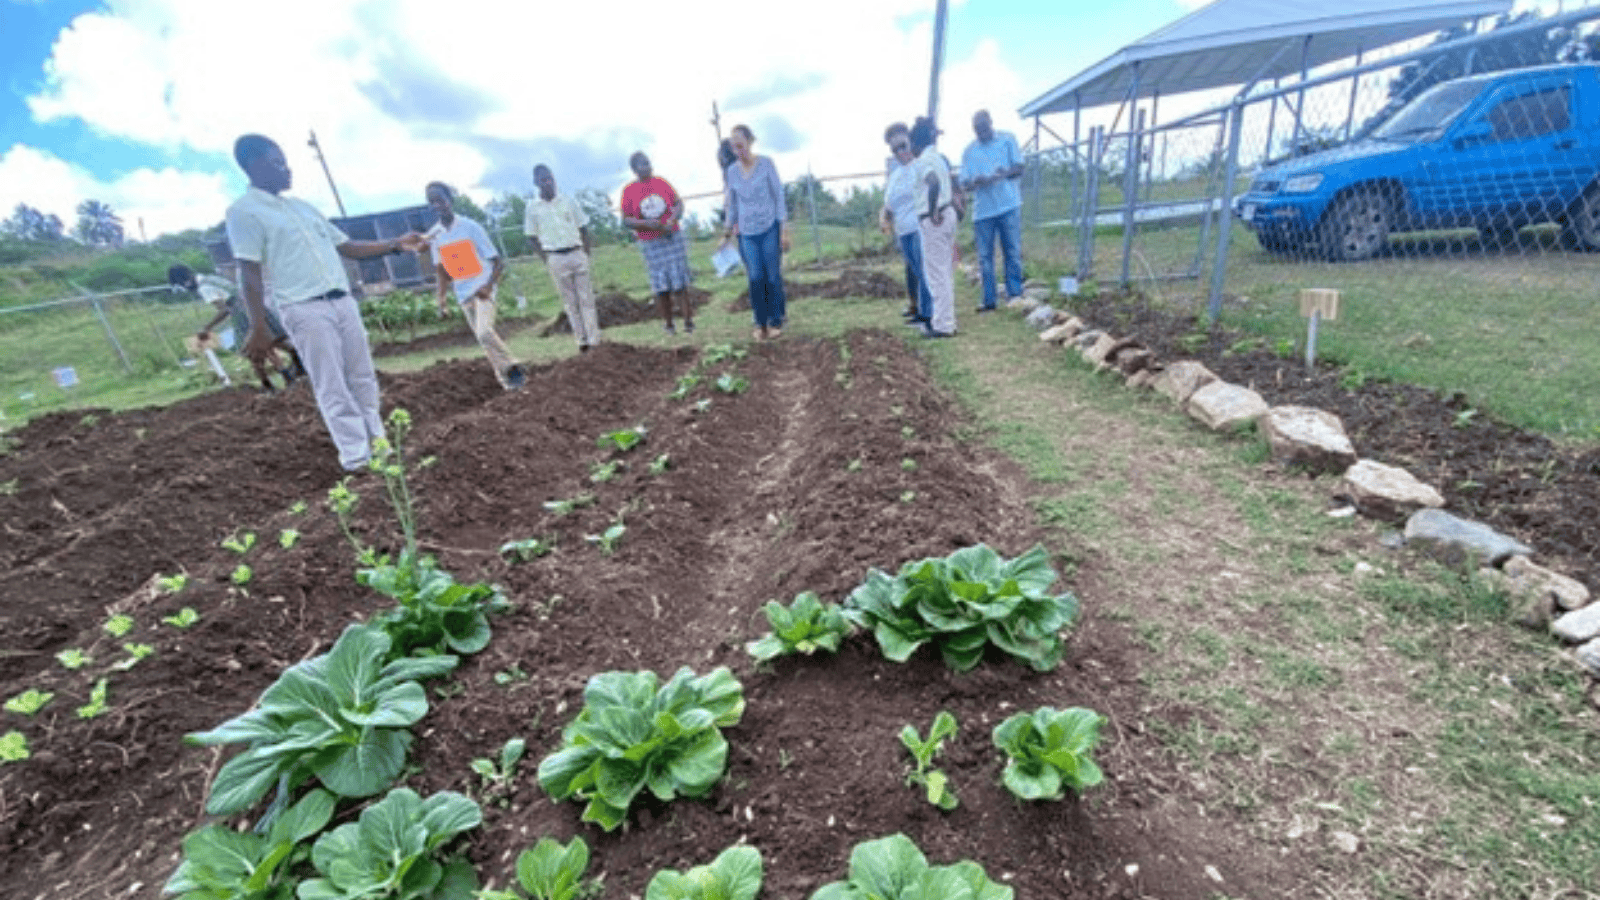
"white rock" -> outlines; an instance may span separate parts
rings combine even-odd
[[[1553,633],[1571,643],[1582,643],[1589,642],[1600,636],[1600,604],[1592,604],[1581,609],[1567,613],[1555,619],[1551,627]]]
[[[1339,849],[1348,854],[1354,854],[1359,850],[1360,844],[1359,838],[1355,835],[1351,833],[1343,831],[1336,831],[1331,834],[1332,841]]]
[[[1348,498],[1365,514],[1390,521],[1405,517],[1419,507],[1440,507],[1444,505],[1444,499],[1435,488],[1421,482],[1404,469],[1367,460],[1359,460],[1344,473],[1336,494]]]
[[[1600,678],[1600,637],[1589,641],[1575,649],[1574,655],[1578,662],[1585,667],[1592,677]]]
[[[1198,388],[1217,380],[1217,376],[1199,362],[1191,361],[1180,361],[1166,366],[1157,377],[1154,383],[1155,389],[1179,404],[1183,404]]]
[[[1320,409],[1298,406],[1282,406],[1272,408],[1258,420],[1258,428],[1269,443],[1273,458],[1284,464],[1304,466],[1318,472],[1343,470],[1356,461],[1356,453],[1338,417]]]
[[[1592,598],[1589,590],[1581,583],[1571,578],[1536,565],[1522,555],[1513,555],[1503,563],[1502,569],[1514,594],[1520,596],[1525,593],[1549,594],[1557,606],[1564,610],[1575,610],[1587,606]]]
[[[1245,387],[1220,381],[1213,381],[1194,391],[1185,403],[1185,408],[1189,415],[1214,430],[1227,430],[1253,422],[1269,411],[1269,407],[1259,393]]]

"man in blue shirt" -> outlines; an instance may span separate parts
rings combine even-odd
[[[993,248],[997,236],[1002,250],[1008,300],[1021,295],[1023,284],[1021,253],[1020,182],[1024,167],[1020,150],[1013,134],[994,131],[989,111],[981,110],[974,114],[972,121],[977,140],[968,145],[962,155],[961,179],[972,199],[976,249],[982,278],[983,298],[977,312],[993,311],[997,304]]]

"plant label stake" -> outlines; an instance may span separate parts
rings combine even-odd
[[[1308,370],[1314,370],[1315,364],[1317,338],[1320,324],[1323,318],[1333,322],[1337,319],[1340,302],[1340,291],[1333,289],[1301,289],[1299,296],[1301,315],[1309,318],[1305,360]]]

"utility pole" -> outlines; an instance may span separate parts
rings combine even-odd
[[[947,0],[938,0],[936,10],[928,110],[928,119],[937,125],[937,117],[939,94],[939,84],[944,54],[947,13]]]
[[[346,218],[347,214],[317,138],[315,132],[311,129],[308,145],[314,150],[328,182],[341,218]]]
[[[720,126],[720,115],[717,102],[712,101],[713,114],[710,123],[714,128],[717,136],[719,147],[722,139],[722,134]]]

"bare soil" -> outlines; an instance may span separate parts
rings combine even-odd
[[[762,850],[768,898],[799,898],[844,875],[852,845],[898,831],[910,835],[936,863],[972,858],[1024,898],[1210,898],[1205,864],[1227,862],[1230,893],[1268,897],[1308,861],[1256,853],[1235,828],[1172,802],[1161,786],[1182,780],[1152,734],[1108,726],[1101,758],[1109,781],[1080,800],[1021,804],[1003,790],[989,732],[1008,714],[1041,706],[1090,706],[1121,722],[1138,720],[1144,699],[1135,662],[1144,657],[1121,624],[1096,615],[1092,597],[1058,670],[1040,674],[1000,657],[959,676],[924,651],[902,666],[885,661],[868,635],[852,638],[838,655],[754,667],[742,647],[767,629],[758,607],[808,589],[840,601],[868,572],[983,541],[1012,556],[1038,541],[1024,481],[1011,463],[954,436],[969,423],[898,336],[864,331],[836,341],[784,339],[727,364],[751,381],[746,394],[666,398],[697,352],[616,345],[532,371],[526,389],[507,394],[471,359],[382,380],[386,406],[408,408],[417,424],[409,455],[437,461],[415,472],[423,543],[458,577],[501,583],[516,607],[493,621],[494,641],[431,691],[405,782],[424,793],[448,788],[482,795],[468,764],[521,735],[530,749],[511,790],[490,800],[465,849],[485,880],[505,886],[517,853],[544,835],[587,837],[608,898],[639,896],[656,869],[700,864],[741,839]],[[181,836],[205,821],[201,805],[223,752],[183,745],[181,738],[245,711],[286,666],[327,649],[345,625],[378,609],[379,599],[354,583],[354,556],[321,501],[340,474],[314,406],[303,388],[272,397],[231,389],[161,409],[48,415],[22,429],[0,463],[0,593],[0,696],[34,687],[57,695],[35,718],[4,714],[4,728],[25,732],[34,757],[0,767],[0,896],[33,898],[155,897],[175,865]],[[729,666],[743,683],[749,709],[731,730],[728,775],[705,800],[637,804],[625,829],[609,834],[579,823],[579,805],[550,803],[532,773],[579,707],[586,678],[608,669],[672,671]],[[939,709],[953,711],[962,729],[940,760],[962,804],[943,814],[902,783],[908,760],[895,735],[908,722],[924,730]],[[597,434],[642,422],[651,430],[618,479],[595,486],[587,477]],[[365,539],[392,550],[397,534],[373,475],[361,474],[357,528]],[[559,549],[535,562],[511,566],[495,552],[503,541],[554,535]],[[109,711],[89,720],[73,714],[99,676],[110,678]],[[153,644],[156,653],[124,673],[109,670],[123,640]],[[621,516],[628,530],[613,556],[583,540]],[[594,491],[597,504],[556,520],[542,503]],[[192,583],[176,597],[154,591],[151,576],[185,571]],[[85,648],[94,662],[71,673],[53,659],[63,647]],[[115,640],[100,629],[112,610],[133,616],[135,630]],[[247,530],[259,539],[242,559],[218,541]],[[185,605],[203,618],[185,631],[158,622]],[[241,559],[255,572],[246,589],[228,582]],[[646,462],[665,452],[672,467],[652,476]],[[277,544],[281,528],[302,533],[290,550]]]

